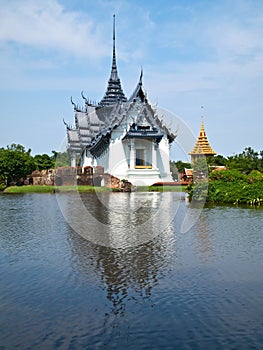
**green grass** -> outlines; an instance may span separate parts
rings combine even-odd
[[[90,192],[104,192],[113,190],[105,187],[83,186],[56,186],[36,185],[32,186],[28,185],[30,186],[13,186],[9,187],[4,190],[5,193],[52,193],[56,192],[57,193],[66,192],[77,191],[81,193]]]
[[[184,192],[186,190],[187,186],[153,186],[149,187],[150,192],[151,191],[168,192]]]
[[[137,189],[138,192],[183,192],[186,190],[187,186],[138,186]]]
[[[113,189],[104,187],[84,186],[56,186],[36,185],[34,186],[31,185],[27,186],[12,186],[8,187],[3,191],[6,193],[51,193],[58,192],[56,193],[66,192],[77,191],[81,193],[94,192],[119,192],[119,189]],[[186,190],[186,186],[138,186],[137,189],[138,192],[181,192]]]
[[[6,193],[53,193],[54,191],[54,186],[40,186],[42,185],[36,186],[32,186],[28,185],[30,186],[12,186],[8,187],[3,191]]]
[[[115,190],[105,187],[87,186],[83,185],[81,186],[58,186],[54,187],[55,192],[59,192],[58,193],[62,192],[66,192],[77,191],[81,193],[92,192],[107,192]]]

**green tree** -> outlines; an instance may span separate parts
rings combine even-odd
[[[46,154],[41,154],[43,155],[36,155],[34,158],[34,160],[36,167],[37,170],[42,170],[46,169],[46,170],[54,168],[55,164],[53,157],[51,157]]]
[[[232,170],[233,169],[238,170],[246,174],[248,174],[253,170],[263,170],[263,165],[262,154],[261,152],[259,153],[255,151],[250,147],[247,147],[243,152],[234,156],[232,156],[228,157],[227,163],[227,167]],[[261,156],[261,158],[258,157]]]
[[[179,173],[183,173],[185,168],[191,168],[191,164],[180,160],[178,161],[170,161],[170,170],[172,173],[172,175],[173,179],[177,180],[181,180],[179,178]]]
[[[56,168],[58,167],[69,166],[70,164],[70,160],[69,156],[67,152],[57,152],[53,150],[52,153],[53,153],[52,158],[54,162]]]
[[[17,144],[12,144],[5,149],[3,148],[0,149],[0,179],[8,185],[12,182],[18,182],[29,174],[35,169],[35,165],[33,157],[30,155],[31,149],[25,150],[24,146]]]
[[[223,157],[225,156],[219,155],[215,155],[217,156],[211,157],[211,164],[209,165],[220,166],[226,166],[227,162],[227,158]]]

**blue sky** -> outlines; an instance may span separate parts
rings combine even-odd
[[[0,148],[12,143],[19,143],[32,150],[33,154],[51,153],[52,150],[59,150],[65,136],[64,120],[73,125],[74,117],[70,96],[78,104],[83,105],[81,90],[86,97],[98,101],[103,97],[110,72],[112,47],[112,14],[116,13],[116,37],[118,69],[125,95],[130,96],[137,83],[142,66],[144,73],[144,84],[150,101],[178,116],[197,138],[203,113],[208,138],[215,151],[226,156],[243,151],[247,145],[258,151],[263,149],[262,135],[263,87],[263,2],[259,0],[208,1],[140,1],[42,0],[0,0],[0,126]],[[171,149],[172,159],[183,159],[178,142]]]

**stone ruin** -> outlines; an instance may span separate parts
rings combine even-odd
[[[26,184],[33,185],[48,185],[50,186],[54,185],[54,170],[52,169],[48,170],[40,170],[42,171],[37,170],[33,171],[30,176],[28,176],[24,183]]]
[[[133,186],[127,181],[122,181],[116,177],[104,172],[104,168],[101,166],[97,166],[93,167],[89,166],[82,168],[81,166],[73,167],[67,166],[69,167],[60,167],[56,169],[44,170],[37,170],[33,171],[31,175],[27,177],[25,184],[37,185],[62,186],[87,185],[90,186],[103,186],[109,188],[119,189],[125,191],[129,191]]]

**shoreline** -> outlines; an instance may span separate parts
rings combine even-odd
[[[98,192],[108,192],[121,193],[125,192],[120,189],[110,188],[105,187],[85,186],[53,186],[41,185],[37,186],[33,185],[29,185],[25,186],[11,186],[4,189],[1,193],[10,194],[15,194],[38,193],[63,193],[77,191],[81,193]],[[185,192],[187,186],[138,186],[135,192]]]

